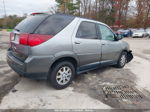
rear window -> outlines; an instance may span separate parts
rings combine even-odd
[[[39,15],[33,15],[28,17],[18,24],[15,28],[15,30],[18,30],[19,32],[26,33],[33,33],[33,32],[39,25],[42,21],[46,19],[49,15],[46,15],[43,14]]]
[[[40,24],[40,25],[36,30],[34,33],[37,34],[52,35],[55,35],[62,30],[70,23],[72,22],[74,18],[73,16],[61,15],[53,15],[49,17],[44,21],[43,20],[42,24]]]

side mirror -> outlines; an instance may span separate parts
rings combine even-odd
[[[119,34],[118,34],[116,35],[115,36],[116,40],[119,41],[117,40],[122,40],[123,38],[123,36]]]

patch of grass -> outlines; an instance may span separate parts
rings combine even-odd
[[[7,32],[12,32],[14,30],[12,29],[6,29]]]

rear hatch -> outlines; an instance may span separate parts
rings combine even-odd
[[[48,18],[49,15],[45,14],[39,14],[37,15],[32,15],[28,17],[21,22],[15,27],[13,32],[10,35],[10,49],[13,56],[17,58],[21,61],[23,61],[27,58],[30,53],[30,49],[29,49],[30,47],[26,45],[22,44],[20,44],[20,41],[22,41],[22,43],[26,41],[25,39],[28,38],[29,34],[32,34],[41,23],[47,18]],[[22,40],[19,39],[22,38]]]
[[[28,17],[16,26],[10,36],[11,44],[11,53],[17,58],[22,61],[24,61],[31,53],[31,47],[34,47],[52,38],[53,37],[62,30],[70,23],[74,20],[75,17],[71,16],[55,14],[56,15],[40,14],[32,14],[32,15]]]

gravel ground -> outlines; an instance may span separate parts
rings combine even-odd
[[[150,88],[150,80],[149,82],[150,75],[150,71],[148,67],[150,66],[150,38],[127,38],[123,41],[127,41],[130,45],[135,57],[131,63],[127,64],[124,69],[117,69],[113,67],[108,67],[99,69],[86,73],[80,75],[76,77],[71,86],[63,90],[55,90],[47,85],[46,81],[36,81],[20,77],[14,72],[9,68],[6,62],[6,50],[9,45],[9,39],[8,33],[4,32],[0,32],[0,91],[0,109],[113,109],[111,108],[118,109],[150,109],[150,92],[149,94]],[[140,98],[123,98],[116,94],[106,94],[106,91],[104,89],[105,86],[113,87],[120,86],[128,86],[134,90],[134,91],[142,97]],[[122,92],[124,95],[128,91],[126,87]],[[127,96],[131,96],[135,94],[127,93]],[[140,112],[145,110],[139,110]]]

